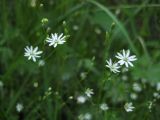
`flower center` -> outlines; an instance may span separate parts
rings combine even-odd
[[[31,52],[30,55],[33,56],[35,55],[34,52]]]
[[[126,62],[128,62],[128,58],[126,56],[123,60]]]

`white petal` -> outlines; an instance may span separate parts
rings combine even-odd
[[[126,54],[124,48],[123,51],[123,57],[126,57]]]
[[[128,64],[129,63],[125,62],[125,65],[128,69]]]
[[[133,64],[130,62],[127,63],[132,67],[133,67]]]
[[[127,50],[126,57],[129,57],[130,53],[130,50]]]

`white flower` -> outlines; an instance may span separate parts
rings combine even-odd
[[[62,32],[59,36],[56,32],[55,34],[51,34],[51,37],[48,37],[46,41],[49,43],[49,46],[53,46],[55,48],[58,44],[62,44],[67,41],[65,41],[66,36],[65,35],[64,37]]]
[[[136,83],[134,83],[133,86],[133,90],[136,92],[141,92],[142,90],[142,88],[140,84]]]
[[[117,53],[116,58],[120,59],[119,60],[118,63],[121,65],[125,64],[126,67],[129,67],[129,64],[132,68],[133,66],[132,61],[138,60],[137,59],[135,55],[131,56],[130,55],[130,50],[125,51],[124,49],[121,55],[121,53]]]
[[[84,113],[84,120],[91,120],[92,119],[92,115],[90,113],[86,113],[85,115]]]
[[[77,99],[77,103],[82,104],[86,102],[86,97],[81,95],[82,96],[78,96]]]
[[[3,88],[3,83],[4,82],[0,81],[0,88]]]
[[[123,75],[122,78],[123,81],[127,81],[128,79],[129,78],[125,75]]]
[[[126,111],[127,112],[132,112],[135,107],[133,107],[131,101],[130,103],[126,103],[124,106],[124,108]]]
[[[31,7],[35,7],[36,5],[36,0],[31,0],[31,4],[30,2],[31,6]]]
[[[158,82],[156,86],[157,91],[160,91],[160,82]]]
[[[38,87],[38,82],[34,82],[33,86],[36,88]]]
[[[81,113],[78,117],[79,120],[84,120],[84,115],[82,114]]]
[[[128,72],[128,68],[124,67],[126,68],[122,68],[122,71],[123,73]]]
[[[87,73],[86,72],[82,72],[80,75],[81,79],[83,80],[87,77]]]
[[[79,26],[78,25],[74,25],[73,28],[73,30],[77,31],[79,28]]]
[[[27,45],[25,49],[24,47],[25,51],[25,52],[24,56],[28,57],[28,60],[32,59],[35,63],[36,62],[36,58],[40,58],[41,56],[39,55],[43,52],[42,51],[38,51],[38,47],[33,48],[33,46],[28,47]]]
[[[131,99],[136,100],[138,97],[139,96],[135,93],[131,93],[130,95]]]
[[[40,67],[45,65],[45,61],[44,60],[40,60],[38,63],[38,67],[39,65]]]
[[[16,108],[17,112],[21,112],[22,111],[24,107],[23,108],[23,104],[19,103],[17,103]]]
[[[112,60],[110,58],[109,61],[105,61],[107,62],[106,68],[107,66],[111,71],[112,72],[116,73],[121,71],[117,70],[121,67],[117,65],[119,64],[117,63],[112,63]]]
[[[86,97],[90,97],[94,94],[93,89],[87,88],[85,92],[85,94],[88,96]]]
[[[156,92],[155,93],[154,91],[153,96],[158,99],[160,98],[160,94]]]
[[[109,108],[107,104],[105,103],[103,103],[100,105],[100,109],[104,111],[108,110]]]
[[[84,114],[80,114],[78,117],[79,120],[91,120],[92,119],[92,115],[90,113],[86,113]]]
[[[94,30],[96,34],[101,34],[101,30],[99,28],[95,28]]]

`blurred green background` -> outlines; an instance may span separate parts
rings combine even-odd
[[[3,84],[0,88],[0,120],[77,120],[79,115],[88,112],[92,115],[92,120],[160,120],[160,109],[159,100],[152,95],[159,92],[157,87],[160,80],[160,0],[71,0],[0,0],[0,80]],[[122,49],[130,49],[133,54],[136,54],[138,59],[132,68],[127,72],[116,75],[112,74],[109,78],[110,71],[105,66],[106,60],[113,56]],[[45,51],[41,59],[45,59],[45,65],[40,67],[38,64],[27,60],[24,56],[24,48],[28,45],[38,46],[41,50]],[[49,47],[44,42],[47,36],[53,33],[64,33],[66,29],[70,36],[66,43],[55,48]],[[85,88],[92,88],[94,92],[93,98],[82,105],[77,104],[76,97],[84,92]],[[133,101],[135,109],[132,113],[126,113],[123,107],[123,103]],[[105,112],[101,112],[98,105],[104,102],[108,104],[109,110]],[[138,83],[141,87],[143,91],[136,92],[132,89],[133,83]],[[19,114],[16,110],[16,103],[23,103],[24,108]],[[45,99],[41,100],[50,86],[53,92]],[[134,93],[139,97],[135,100],[131,100],[130,93]],[[43,26],[41,20],[46,17],[49,21]],[[106,31],[110,33],[110,39],[106,40]],[[103,80],[108,80],[104,86],[101,85]],[[99,98],[100,94],[104,97],[101,99]],[[113,29],[113,23],[115,23],[115,27]],[[71,95],[74,99],[69,99]],[[64,20],[66,23],[64,26]]]

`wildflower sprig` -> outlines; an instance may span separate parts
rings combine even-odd
[[[126,68],[133,67],[134,66],[132,62],[137,60],[136,56],[134,55],[130,56],[130,50],[124,50],[123,48],[122,52],[118,52],[116,56],[115,56],[118,60],[118,62],[113,63],[111,59],[107,60],[106,59],[107,65],[105,66],[109,68],[111,72],[116,73],[121,72],[119,70],[124,64]]]
[[[56,33],[52,34],[54,33],[52,33],[50,37],[48,36],[46,40],[46,42],[50,45],[48,46],[53,46],[55,48],[59,45],[61,45],[65,43],[66,42],[66,38],[68,38],[68,36],[63,35],[63,33],[60,34]],[[25,50],[24,56],[29,58],[27,59],[29,60],[33,60],[35,63],[36,61],[38,60],[36,59],[41,57],[40,53],[41,54],[44,52],[39,50],[38,51],[38,46],[35,47],[35,49],[31,44],[31,46],[27,46],[23,49]]]

